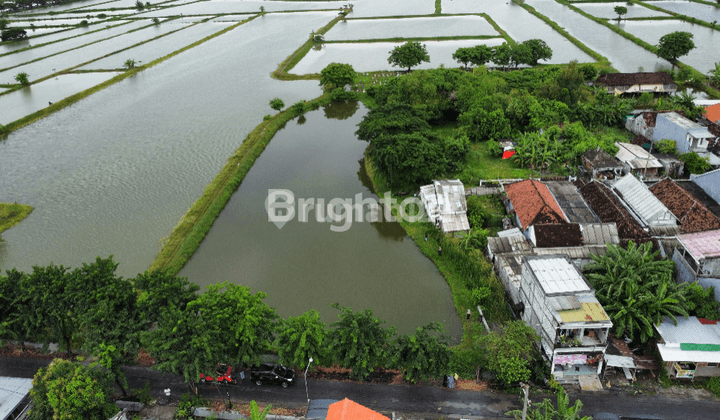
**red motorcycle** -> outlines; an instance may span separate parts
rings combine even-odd
[[[225,384],[230,384],[228,383],[236,384],[237,380],[234,376],[232,366],[228,366],[220,364],[217,368],[215,374],[206,375],[200,372],[200,382],[202,383],[213,382]]]

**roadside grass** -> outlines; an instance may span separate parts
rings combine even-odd
[[[284,111],[261,123],[248,135],[241,145],[228,160],[219,173],[206,188],[201,196],[182,217],[167,239],[164,246],[149,268],[150,271],[161,270],[176,275],[196,250],[219,215],[257,159],[278,130],[284,127],[288,121],[298,116],[291,107]],[[326,103],[330,102],[329,95],[324,95],[311,101],[305,103],[304,112],[318,108]]]
[[[455,176],[467,186],[477,186],[481,179],[487,180],[504,179],[525,179],[540,176],[537,172],[520,166],[511,159],[502,159],[499,157],[491,157],[488,151],[488,146],[487,142],[471,143],[471,148],[466,159],[465,168]]]
[[[32,206],[15,203],[0,203],[0,233],[16,225],[29,215],[33,210]]]

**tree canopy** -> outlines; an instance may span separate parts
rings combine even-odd
[[[618,16],[618,21],[620,20],[622,16],[628,13],[628,9],[626,7],[622,6],[615,6],[614,9],[615,12]]]
[[[524,41],[521,45],[525,45],[529,50],[529,61],[523,62],[526,64],[533,65],[537,65],[539,60],[550,60],[552,57],[552,50],[543,40],[539,39],[531,39]]]
[[[674,63],[677,59],[679,57],[686,55],[696,47],[693,41],[693,33],[681,31],[676,31],[661,37],[657,46],[658,49],[657,54],[662,58],[664,58]]]
[[[279,333],[275,342],[278,353],[280,363],[289,366],[303,367],[312,358],[319,363],[325,360],[328,353],[327,344],[327,332],[325,328],[325,324],[320,319],[320,315],[316,310],[311,310],[298,317],[289,317],[287,321],[282,322],[279,328]]]
[[[419,65],[423,62],[430,62],[430,58],[427,52],[426,46],[416,41],[411,41],[396,47],[391,51],[388,59],[388,63],[395,67],[407,68],[409,73],[412,67]]]
[[[519,382],[526,382],[531,376],[530,364],[535,358],[537,352],[535,342],[538,338],[533,329],[522,321],[514,321],[504,324],[500,331],[493,331],[480,337],[479,342],[489,370],[495,374],[497,380],[506,387]]]
[[[469,64],[479,66],[484,65],[492,59],[493,53],[493,49],[483,44],[472,47],[462,47],[457,49],[452,58],[458,62],[463,64],[467,70]]]
[[[356,72],[350,64],[335,63],[331,63],[322,70],[321,73],[320,83],[324,88],[341,87],[348,85],[353,85],[356,77]]]
[[[431,323],[417,329],[413,335],[404,334],[395,339],[392,358],[393,364],[403,370],[405,379],[414,382],[418,380],[426,380],[430,377],[439,378],[448,373],[451,356],[451,351],[449,347],[449,338],[445,336],[442,326],[438,323]]]

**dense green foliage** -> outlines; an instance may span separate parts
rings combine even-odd
[[[537,356],[535,341],[539,339],[532,328],[521,321],[513,321],[505,324],[500,331],[493,331],[479,338],[480,347],[488,369],[495,374],[496,380],[506,387],[529,380],[531,375],[530,365]]]
[[[416,41],[411,41],[396,47],[390,52],[390,56],[388,58],[388,63],[395,67],[407,68],[408,72],[410,71],[412,67],[419,65],[423,62],[430,62],[430,58],[427,52],[426,46]]]
[[[561,387],[557,397],[557,403],[555,406],[550,400],[546,398],[540,403],[529,409],[525,418],[528,420],[592,420],[591,416],[581,416],[583,404],[578,398],[573,405],[570,405],[569,394],[568,396]],[[522,410],[514,410],[505,414],[514,416],[516,420],[523,419]]]
[[[520,45],[526,46],[529,50],[530,54],[529,56],[530,60],[521,63],[532,65],[537,65],[539,60],[550,60],[552,57],[552,50],[543,40],[539,39],[531,39],[523,42]]]
[[[346,85],[353,85],[356,77],[356,72],[350,64],[335,63],[331,63],[321,71],[320,85],[325,88],[342,87]]]
[[[655,150],[660,153],[672,155],[677,155],[677,145],[676,141],[668,139],[662,139],[654,143]]]
[[[678,58],[687,54],[696,47],[693,41],[693,34],[688,32],[676,31],[661,37],[657,46],[658,50],[657,51],[658,56],[674,63]]]
[[[200,289],[198,285],[190,282],[185,278],[178,277],[162,271],[146,272],[138,275],[133,281],[133,284],[138,293],[138,300],[137,304],[147,328],[151,326],[159,321],[163,312],[169,310],[184,310],[187,304],[191,301],[197,298],[197,293]]]
[[[426,380],[430,377],[438,378],[447,374],[451,356],[451,351],[449,347],[449,338],[443,334],[443,327],[438,323],[432,323],[417,329],[414,334],[410,336],[406,334],[397,337],[394,343],[392,351],[392,364],[403,370],[405,379],[414,382],[418,380]]]
[[[279,327],[279,333],[275,341],[274,345],[277,350],[280,363],[289,366],[293,366],[301,368],[307,364],[310,358],[313,358],[316,363],[322,364],[325,360],[328,353],[327,342],[327,332],[324,324],[320,319],[320,315],[316,310],[311,310],[298,317],[289,317],[287,321],[283,321]]]
[[[618,16],[618,22],[622,17],[622,16],[627,14],[628,13],[628,9],[626,7],[622,6],[615,6],[614,9],[615,12]]]
[[[689,315],[712,320],[720,320],[720,311],[718,311],[720,304],[715,298],[715,288],[713,287],[704,288],[697,283],[693,283],[687,286],[687,306]]]
[[[21,85],[26,86],[30,85],[29,78],[28,80],[29,76],[26,72],[21,72],[15,75],[15,80],[21,84]]]
[[[685,163],[685,170],[692,174],[702,174],[708,171],[712,168],[708,157],[703,157],[699,156],[696,152],[688,152],[690,153],[681,154],[678,158]]]
[[[607,254],[599,257],[593,256],[594,262],[585,267],[586,276],[596,290],[596,296],[612,320],[615,335],[619,337],[625,335],[632,339],[638,339],[643,343],[655,335],[654,326],[659,324],[667,317],[676,322],[676,316],[688,316],[687,291],[686,284],[678,285],[673,277],[675,267],[673,261],[657,259],[659,251],[652,252],[652,242],[637,246],[631,240],[626,249],[615,245],[609,245]]]
[[[466,71],[469,64],[476,66],[484,65],[492,59],[493,55],[493,49],[483,44],[472,47],[464,47],[458,48],[452,57],[455,60],[459,63],[464,64]]]
[[[26,30],[19,28],[5,28],[0,33],[0,38],[4,43],[4,41],[17,40],[25,38],[27,34]]]
[[[93,420],[106,420],[119,411],[114,402],[112,384],[110,377],[103,369],[96,367],[87,368],[83,365],[60,359],[56,359],[46,368],[41,368],[36,374],[33,380],[33,387],[30,391],[30,395],[33,405],[29,416],[29,420],[74,420],[78,419]]]
[[[334,353],[334,360],[343,367],[352,369],[351,377],[364,379],[378,366],[384,366],[388,364],[390,354],[388,346],[389,340],[395,332],[395,326],[387,329],[382,326],[384,322],[375,317],[370,309],[354,313],[351,309],[342,307],[338,304],[331,305],[340,311],[339,320],[330,325],[334,327],[329,334],[329,343]]]
[[[284,102],[279,98],[273,98],[269,103],[270,107],[274,110],[279,111],[285,106]]]

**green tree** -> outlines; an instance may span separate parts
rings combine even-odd
[[[612,320],[616,336],[626,335],[632,339],[638,338],[643,342],[654,336],[654,325],[658,325],[667,317],[675,321],[677,315],[687,316],[685,286],[678,286],[673,279],[674,262],[670,260],[657,260],[659,251],[652,253],[652,243],[648,242],[638,247],[631,240],[626,249],[615,245],[608,245],[608,254],[598,257],[594,255],[593,262],[585,267],[587,278],[596,290],[596,296]]]
[[[24,39],[27,35],[27,31],[21,28],[5,28],[0,33],[0,40],[5,41]]]
[[[655,142],[655,150],[660,153],[672,155],[677,155],[676,141],[667,139],[663,139]]]
[[[495,374],[497,380],[506,387],[519,382],[526,382],[531,376],[530,364],[536,357],[537,353],[535,341],[539,339],[532,328],[528,326],[522,321],[512,321],[503,325],[500,331],[493,331],[479,338],[479,345],[487,364],[488,369]]]
[[[33,314],[34,310],[30,305],[30,295],[24,291],[26,274],[15,269],[7,271],[7,276],[0,276],[0,337],[10,338],[18,341],[24,349],[25,343],[33,337],[39,337],[36,327],[33,322]]]
[[[303,367],[311,357],[320,363],[324,360],[327,352],[327,334],[324,323],[320,320],[320,315],[316,310],[311,310],[298,317],[289,317],[287,321],[281,322],[278,336],[274,344],[277,349],[280,363],[289,366]]]
[[[41,368],[36,374],[33,380],[33,387],[30,391],[30,395],[33,405],[29,416],[29,420],[74,420],[78,419],[91,420],[106,420],[119,411],[118,407],[114,403],[112,384],[110,377],[105,370],[95,367],[87,368],[83,365],[60,359],[56,359],[46,368]]]
[[[627,14],[628,13],[628,9],[626,7],[622,6],[615,6],[614,9],[615,12],[618,16],[618,22],[621,20],[622,16]]]
[[[503,109],[496,109],[492,111],[488,111],[480,104],[476,104],[469,110],[461,114],[458,118],[458,122],[471,141],[476,142],[488,140],[498,140],[510,136],[511,130],[510,122],[506,117]]]
[[[285,106],[284,102],[279,98],[273,98],[269,103],[270,107],[274,110],[279,111]]]
[[[720,86],[720,62],[714,64],[714,69],[709,72],[709,79],[710,83],[717,87]]]
[[[408,104],[397,102],[371,109],[368,113],[358,125],[358,129],[355,134],[362,140],[372,142],[380,136],[422,131],[426,131],[431,128],[422,112]]]
[[[395,67],[407,68],[409,73],[412,67],[419,65],[423,62],[430,62],[430,58],[427,52],[426,46],[416,41],[410,41],[400,46],[396,46],[390,53],[388,60],[388,63]]]
[[[534,410],[530,409],[527,413],[526,420],[592,420],[592,417],[586,416],[581,416],[583,404],[578,398],[573,405],[570,405],[569,397],[562,389],[557,396],[557,406],[554,406],[550,400],[546,398],[540,404],[536,405]],[[523,419],[522,410],[514,410],[505,414],[513,417],[517,420]]]
[[[708,157],[702,157],[695,152],[688,152],[690,153],[681,154],[678,158],[685,163],[685,169],[692,174],[702,174],[713,168],[710,163]]]
[[[183,311],[188,303],[198,297],[197,293],[200,287],[183,277],[179,277],[162,271],[157,270],[150,272],[146,271],[133,279],[132,283],[138,294],[137,303],[143,324],[143,328],[148,329],[160,320],[162,312],[168,310],[178,310]]]
[[[702,288],[704,287],[696,282],[691,284],[687,288],[687,303],[689,315],[712,320],[716,320],[720,319],[720,313],[718,310],[720,303],[715,299],[714,292],[714,287]]]
[[[5,30],[10,22],[8,19],[6,19],[2,18],[1,20],[0,18],[0,30]]]
[[[572,109],[574,108],[583,96],[587,94],[588,89],[585,85],[585,76],[580,72],[577,61],[571,61],[568,65],[564,67],[554,79],[547,83],[539,89],[539,94],[548,98],[562,102]]]
[[[136,67],[136,61],[132,59],[129,59],[125,61],[123,65],[126,69],[132,69]]]
[[[136,0],[135,7],[138,10],[143,10],[145,7],[141,0]]]
[[[504,69],[510,64],[511,60],[511,48],[506,42],[500,45],[493,48],[493,55],[492,60],[495,64],[500,66]]]
[[[472,64],[476,66],[480,66],[484,65],[492,59],[493,53],[493,49],[485,45],[478,45],[473,47],[468,47],[458,48],[451,58],[455,59],[458,63],[462,63],[465,67],[465,71],[468,68],[468,64]]]
[[[459,63],[463,64],[466,71],[468,69],[468,65],[472,62],[473,55],[472,48],[468,47],[462,47],[457,49],[455,53],[453,53],[452,58]]]
[[[693,41],[693,34],[688,32],[676,31],[661,37],[657,46],[658,50],[657,55],[662,58],[666,59],[674,65],[678,57],[686,55],[696,47]]]
[[[584,80],[587,81],[594,80],[597,76],[597,72],[598,74],[597,68],[591,63],[584,63],[578,67],[578,69],[582,75]]]
[[[26,86],[30,85],[29,76],[26,72],[22,72],[20,73],[19,73],[15,76],[15,80],[20,83],[24,86]]]
[[[260,12],[263,13],[265,12],[265,10],[264,6],[260,6]]]
[[[356,77],[356,73],[350,64],[336,63],[331,63],[321,71],[320,85],[327,89],[335,87],[342,87],[346,85],[353,85]]]
[[[394,326],[386,329],[382,326],[385,322],[375,317],[370,309],[360,312],[354,312],[349,308],[345,308],[336,303],[330,306],[341,311],[339,315],[340,320],[331,324],[332,329],[329,334],[329,346],[333,357],[341,366],[352,369],[351,376],[358,379],[365,379],[377,367],[386,365],[388,361],[388,346],[390,338],[395,334]]]
[[[182,375],[192,391],[197,394],[196,383],[199,379],[199,374],[213,368],[220,362],[236,366],[260,364],[260,356],[269,350],[275,333],[277,313],[262,301],[267,295],[261,292],[252,295],[249,288],[225,282],[208,286],[205,292],[196,299],[188,303],[184,310],[173,308],[163,311],[155,329],[145,333],[144,342],[148,351],[157,361],[156,368],[161,371]]]
[[[510,61],[516,69],[520,64],[531,64],[534,58],[533,53],[529,45],[522,43],[521,44],[517,44],[510,47]]]
[[[295,116],[299,116],[303,114],[305,111],[305,106],[306,100],[302,100],[297,102],[290,107],[291,111]]]
[[[530,51],[530,60],[525,64],[533,65],[533,66],[537,65],[539,60],[550,60],[552,57],[552,50],[543,40],[539,39],[531,39],[523,42],[521,45],[524,45],[528,47]]]
[[[444,334],[444,330],[441,324],[434,322],[416,329],[415,333],[411,336],[404,334],[396,338],[394,343],[392,360],[394,365],[403,370],[405,379],[414,382],[431,378],[439,378],[448,373],[451,356],[451,351],[449,347],[449,338]]]

